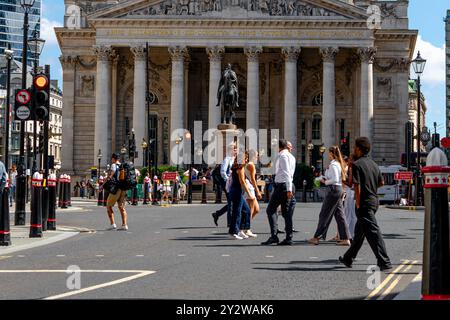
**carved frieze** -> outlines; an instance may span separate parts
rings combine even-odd
[[[218,16],[225,12],[232,12],[238,15],[249,15],[250,13],[254,16],[303,16],[307,17],[316,16],[339,16],[336,12],[300,0],[209,0],[167,0],[160,3],[151,5],[130,12],[120,17],[139,16]]]
[[[339,48],[335,47],[322,47],[324,48],[320,48],[320,53],[324,62],[334,62],[337,54],[339,52]]]
[[[81,96],[84,97],[93,97],[95,92],[95,76],[93,75],[82,75],[81,77],[80,75],[81,83]]]
[[[392,93],[393,89],[392,84],[392,79],[389,77],[377,77],[377,85],[376,92],[377,100],[380,101],[391,101],[392,99]]]

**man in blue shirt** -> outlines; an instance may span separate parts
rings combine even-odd
[[[229,226],[231,219],[231,200],[228,193],[226,189],[226,183],[229,178],[231,174],[231,169],[235,159],[237,152],[237,147],[234,143],[229,145],[227,155],[223,161],[220,168],[220,173],[222,180],[220,181],[221,187],[225,192],[227,200],[227,204],[222,208],[212,214],[214,221],[215,225],[218,226],[218,221],[219,217],[226,213],[227,213],[227,225]]]
[[[3,190],[6,185],[7,181],[7,172],[4,164],[1,160],[0,163],[0,195],[2,194]]]

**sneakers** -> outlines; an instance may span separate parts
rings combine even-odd
[[[248,239],[249,237],[245,232],[241,230],[238,234],[238,236],[244,239]]]
[[[245,238],[243,238],[237,234],[231,234],[228,236],[232,239],[237,240],[242,240]]]
[[[123,225],[122,227],[117,230],[119,231],[128,231],[128,226],[127,225]]]
[[[245,236],[246,235],[249,237],[256,238],[257,236],[257,234],[255,234],[249,229],[249,230],[243,232],[245,232]]]
[[[108,231],[117,230],[117,228],[116,224],[112,224],[107,230]]]

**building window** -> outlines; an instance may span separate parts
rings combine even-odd
[[[301,125],[301,138],[302,140],[306,140],[306,121],[304,120],[302,120]]]
[[[303,145],[301,147],[301,161],[302,163],[306,163],[306,147],[307,146]]]
[[[342,139],[346,136],[345,131],[346,130],[345,125],[345,119],[341,119],[340,122],[340,139]]]
[[[322,119],[320,115],[315,115],[313,116],[312,127],[312,139],[315,140],[320,140],[321,138],[321,123]]]

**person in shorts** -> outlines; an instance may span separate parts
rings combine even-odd
[[[122,219],[122,226],[119,230],[124,230],[124,231],[128,230],[127,219],[127,213],[125,209],[126,195],[127,197],[126,191],[118,188],[115,194],[110,193],[107,199],[107,210],[108,216],[110,220],[111,225],[108,230],[117,230],[117,225],[116,227],[113,208],[116,203],[117,203]],[[118,182],[119,168],[120,164],[119,159],[119,155],[114,153],[112,155],[112,164],[110,168],[110,172],[108,178],[109,179],[114,179]]]

